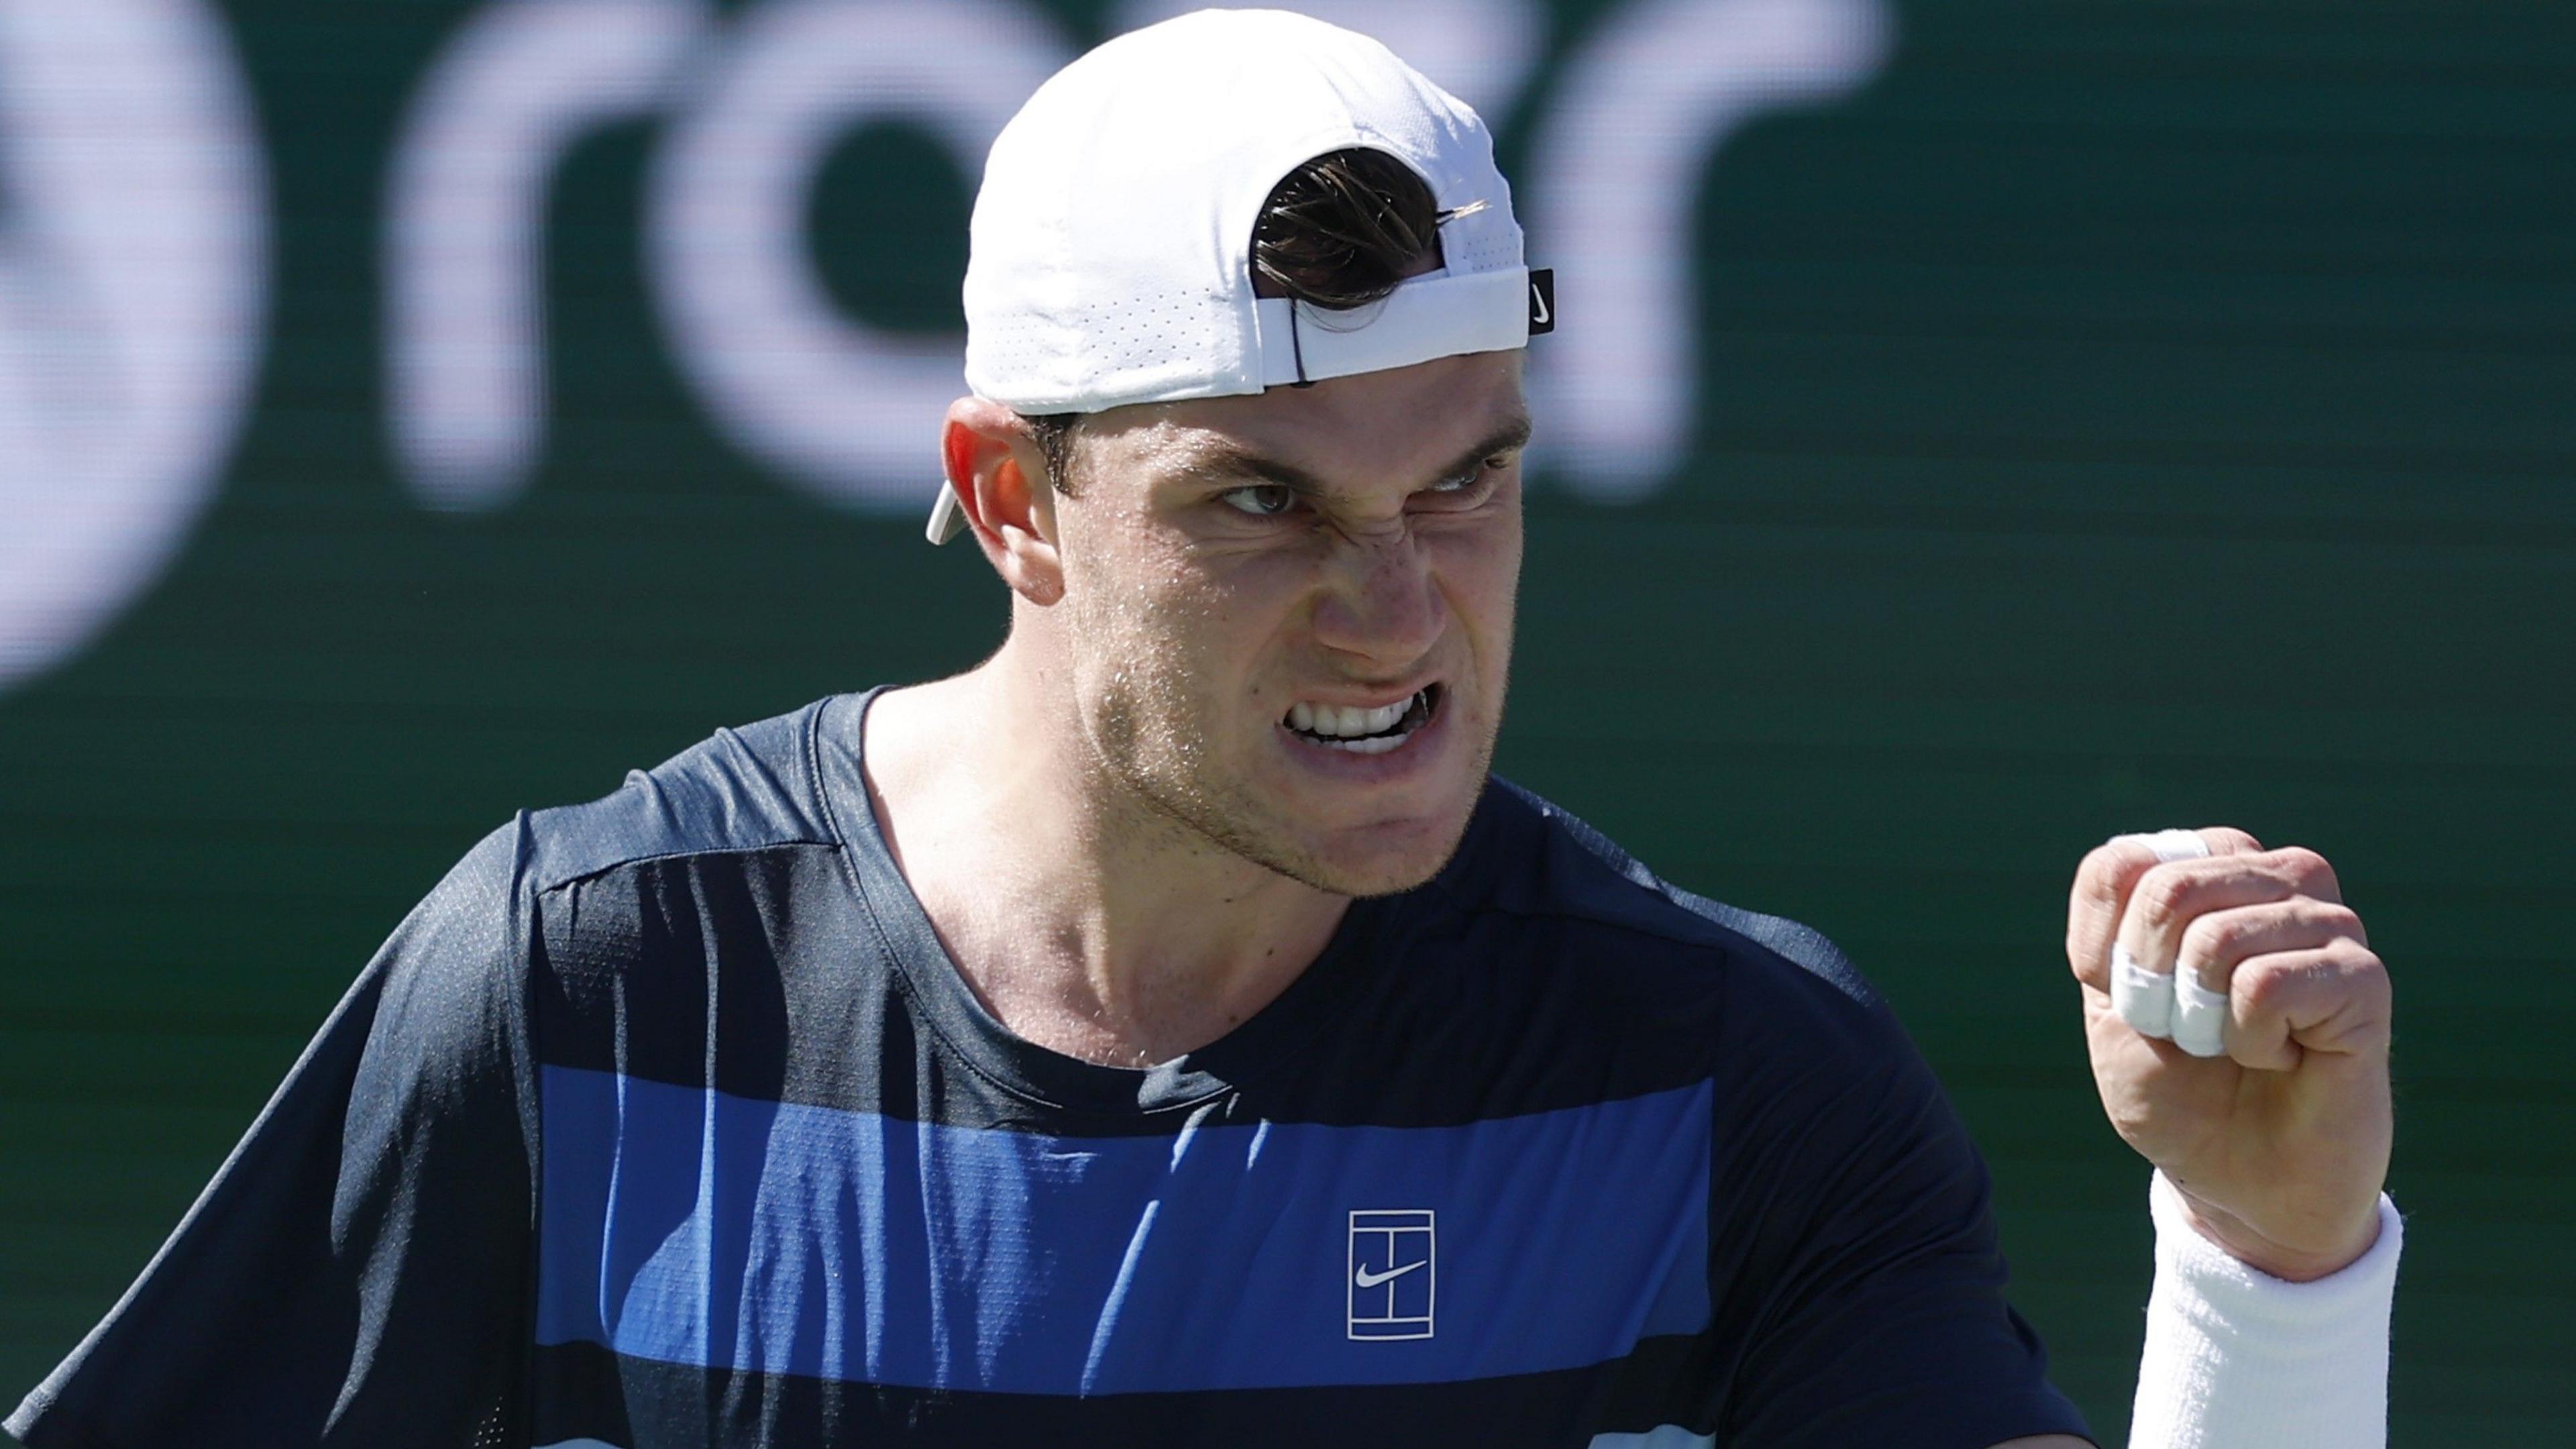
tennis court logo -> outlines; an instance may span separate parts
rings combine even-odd
[[[1430,1210],[1353,1210],[1349,1215],[1349,1259],[1346,1285],[1348,1338],[1355,1340],[1423,1340],[1433,1336],[1436,1263],[1435,1214]]]

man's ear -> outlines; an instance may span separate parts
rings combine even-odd
[[[1054,498],[1047,480],[1045,458],[1024,421],[1007,406],[985,399],[965,396],[950,404],[942,430],[942,452],[947,481],[959,498],[965,520],[990,563],[1014,592],[1036,605],[1051,605],[1063,596],[1063,578],[1053,514]]]

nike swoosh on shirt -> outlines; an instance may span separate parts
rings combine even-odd
[[[1356,1269],[1354,1281],[1359,1288],[1371,1288],[1425,1266],[1427,1260],[1412,1263],[1380,1273],[1373,1273],[1364,1267]]]

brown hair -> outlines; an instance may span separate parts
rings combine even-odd
[[[1264,291],[1330,310],[1350,310],[1381,300],[1428,258],[1435,267],[1440,259],[1437,204],[1429,185],[1405,163],[1382,151],[1356,148],[1325,153],[1300,164],[1272,190],[1256,220],[1250,265]],[[1047,465],[1050,484],[1070,496],[1071,434],[1083,413],[1024,416]]]

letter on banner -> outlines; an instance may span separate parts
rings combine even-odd
[[[711,17],[701,0],[511,0],[478,13],[439,57],[411,105],[389,173],[384,271],[389,423],[400,469],[421,502],[442,510],[486,510],[516,499],[538,461],[545,417],[544,236],[548,186],[565,154],[586,135],[606,124],[656,112]]]
[[[217,484],[256,376],[268,274],[267,179],[243,71],[210,7],[193,0],[0,0],[0,175],[8,187],[6,227],[0,230],[0,689],[70,654],[156,578]]]
[[[1646,0],[1614,11],[1561,77],[1534,143],[1525,216],[1533,264],[1555,268],[1564,322],[1529,359],[1546,464],[1580,494],[1604,501],[1640,500],[1660,487],[1691,440],[1699,393],[1694,219],[1707,160],[1729,134],[1760,110],[1841,96],[1873,76],[1887,54],[1892,23],[1879,0]]]
[[[948,143],[968,176],[979,176],[992,139],[1028,95],[1074,53],[1048,18],[1013,0],[772,0],[746,14],[661,149],[650,182],[649,256],[656,297],[679,364],[733,443],[819,496],[849,505],[902,510],[929,506],[939,474],[936,437],[947,403],[964,392],[961,337],[914,340],[888,335],[838,311],[812,264],[804,238],[808,192],[836,139],[871,118],[916,122]]]

